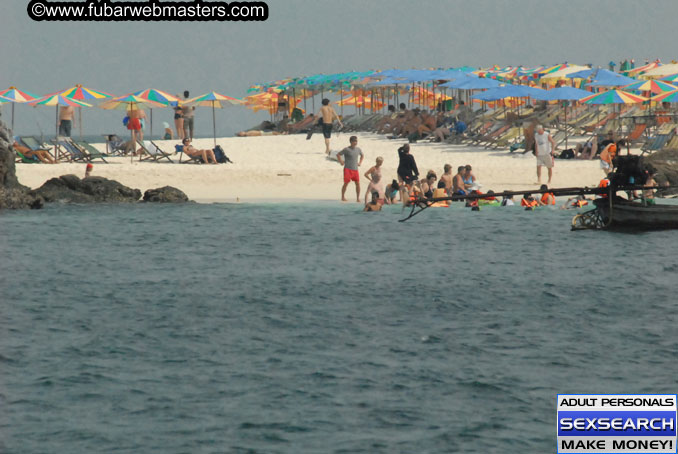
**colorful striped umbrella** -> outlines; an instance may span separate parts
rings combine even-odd
[[[162,104],[167,104],[179,102],[180,100],[179,98],[168,93],[157,89],[151,88],[144,90],[133,93],[135,96],[151,101]]]
[[[0,91],[0,95],[11,102],[12,102],[12,123],[11,121],[12,130],[14,130],[14,103],[24,103],[29,102],[35,100],[37,96],[27,92],[22,91],[13,86],[12,86],[7,89]]]
[[[652,97],[650,101],[657,102],[667,102],[674,103],[678,102],[678,89],[675,90],[670,92],[668,92],[662,93]]]
[[[188,100],[185,104],[195,106],[201,106],[212,107],[213,119],[213,132],[214,144],[216,148],[216,125],[215,108],[222,108],[228,105],[237,105],[244,104],[244,101],[240,99],[223,95],[222,95],[213,91]]]
[[[678,82],[678,73],[676,74],[674,74],[663,77],[658,80],[660,80],[672,83],[677,82]]]
[[[55,106],[55,138],[58,137],[59,119],[58,111],[60,106],[85,107],[91,107],[91,105],[85,102],[66,97],[59,94],[52,94],[28,103],[33,107],[42,106]],[[57,143],[57,151],[59,147]]]
[[[143,98],[134,94],[129,94],[113,98],[112,98],[99,105],[98,107],[107,110],[123,110],[127,111],[142,110],[140,106],[157,107],[157,108],[166,106],[165,105],[152,101]],[[135,130],[131,129],[130,130],[132,145],[137,141]],[[135,153],[131,153],[131,159],[132,161]]]
[[[647,98],[629,93],[622,90],[611,90],[594,94],[585,98],[580,99],[579,102],[590,104],[629,104],[645,102],[649,99]]]
[[[173,103],[179,103],[181,99],[168,93],[157,89],[150,88],[145,90],[134,93],[134,95],[157,103],[162,104],[166,107]],[[151,106],[150,111],[150,130],[151,140],[153,137],[153,109]]]
[[[58,93],[64,96],[81,101],[99,100],[114,97],[111,94],[94,90],[86,87],[83,87],[81,83]],[[82,140],[82,108],[78,106],[80,139]]]
[[[650,91],[655,94],[669,92],[678,89],[677,87],[666,82],[659,80],[641,80],[622,87],[625,90]]]
[[[93,100],[110,98],[114,97],[111,94],[94,90],[89,88],[84,87],[80,84],[77,85],[68,89],[62,91],[58,94],[74,99],[82,101],[89,100]]]

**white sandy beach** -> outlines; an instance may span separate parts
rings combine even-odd
[[[326,159],[322,134],[315,134],[310,141],[303,135],[220,138],[216,140],[235,163],[218,165],[178,164],[179,156],[171,157],[176,163],[130,160],[129,156],[108,158],[109,164],[95,161],[93,174],[115,180],[142,191],[168,185],[181,189],[193,200],[201,203],[247,201],[339,200],[343,174],[338,162]],[[504,149],[496,150],[460,145],[422,143],[411,145],[411,152],[415,158],[422,178],[430,168],[440,177],[444,163],[450,163],[455,171],[457,166],[470,164],[484,191],[520,190],[536,188],[536,162],[532,154],[510,153]],[[359,146],[366,155],[360,171],[361,175],[374,163],[377,156],[384,156],[383,174],[387,182],[396,177],[398,161],[397,149],[406,140],[390,140],[374,134],[358,134]],[[556,160],[552,187],[595,186],[603,176],[598,161]],[[47,179],[66,174],[74,174],[83,178],[85,171],[85,163],[62,163],[57,165],[37,164],[17,164],[17,175],[21,183],[32,188],[40,187]],[[332,138],[332,149],[340,149],[348,145],[349,133],[343,133]],[[196,139],[193,144],[198,148],[213,148],[213,139]],[[164,149],[170,152],[178,141],[156,141]],[[347,198],[353,200],[354,188],[352,183],[347,190]],[[361,182],[363,194],[368,181],[363,178]],[[104,152],[104,144],[97,146]],[[542,178],[546,181],[546,168]]]

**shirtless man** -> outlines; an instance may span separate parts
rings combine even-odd
[[[458,172],[453,178],[453,195],[464,195],[467,193],[465,189],[464,177],[466,168],[463,166],[458,166]]]
[[[326,98],[322,100],[322,106],[319,113],[322,117],[322,130],[325,141],[326,147],[325,153],[329,155],[330,153],[330,141],[332,129],[332,124],[335,117],[341,128],[343,124],[335,111],[329,104],[331,102]]]
[[[444,172],[441,176],[439,180],[445,184],[445,192],[450,193],[453,186],[453,180],[454,176],[451,172],[453,167],[449,164],[444,164]]]
[[[71,130],[74,123],[74,106],[61,106],[59,110],[59,135],[69,137],[71,136]]]

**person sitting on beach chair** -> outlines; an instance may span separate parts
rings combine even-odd
[[[44,149],[39,149],[33,150],[14,141],[13,148],[27,158],[37,157],[41,162],[51,164],[56,164],[56,162],[50,154],[48,150]]]
[[[183,153],[193,158],[200,157],[204,163],[209,163],[210,161],[214,164],[218,164],[213,150],[203,149],[204,150],[199,150],[192,146],[189,138],[184,138],[182,144],[183,142]]]

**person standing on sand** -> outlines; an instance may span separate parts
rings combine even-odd
[[[59,110],[59,136],[71,137],[71,133],[72,127],[74,123],[74,106],[61,106]]]
[[[183,92],[184,98],[184,105],[181,107],[182,111],[184,134],[183,138],[190,138],[191,142],[193,140],[194,124],[194,116],[195,106],[188,106],[185,104],[189,99],[189,91],[187,90]]]
[[[183,141],[184,137],[184,129],[183,124],[184,124],[182,108],[178,104],[174,108],[174,119],[175,129],[177,134],[177,138]]]
[[[541,167],[543,166],[548,169],[548,180],[547,184],[550,185],[551,183],[554,164],[553,152],[556,147],[555,141],[549,133],[545,132],[542,125],[537,125],[535,132],[535,145],[537,164],[537,174],[538,184],[541,184]]]
[[[358,169],[364,159],[364,155],[361,149],[357,147],[358,140],[356,136],[350,136],[350,146],[345,148],[338,153],[337,154],[337,160],[344,168],[344,183],[341,192],[341,201],[347,201],[345,194],[348,184],[352,181],[354,181],[356,186],[356,201],[360,203],[360,185]],[[341,158],[345,156],[345,160]],[[360,158],[358,161],[358,155]]]
[[[329,104],[331,102],[326,98],[322,100],[322,106],[320,110],[320,115],[322,118],[322,132],[324,137],[326,148],[325,154],[330,154],[330,141],[332,129],[332,124],[335,117],[338,122],[340,127],[343,127],[343,124],[338,116],[336,112]]]

